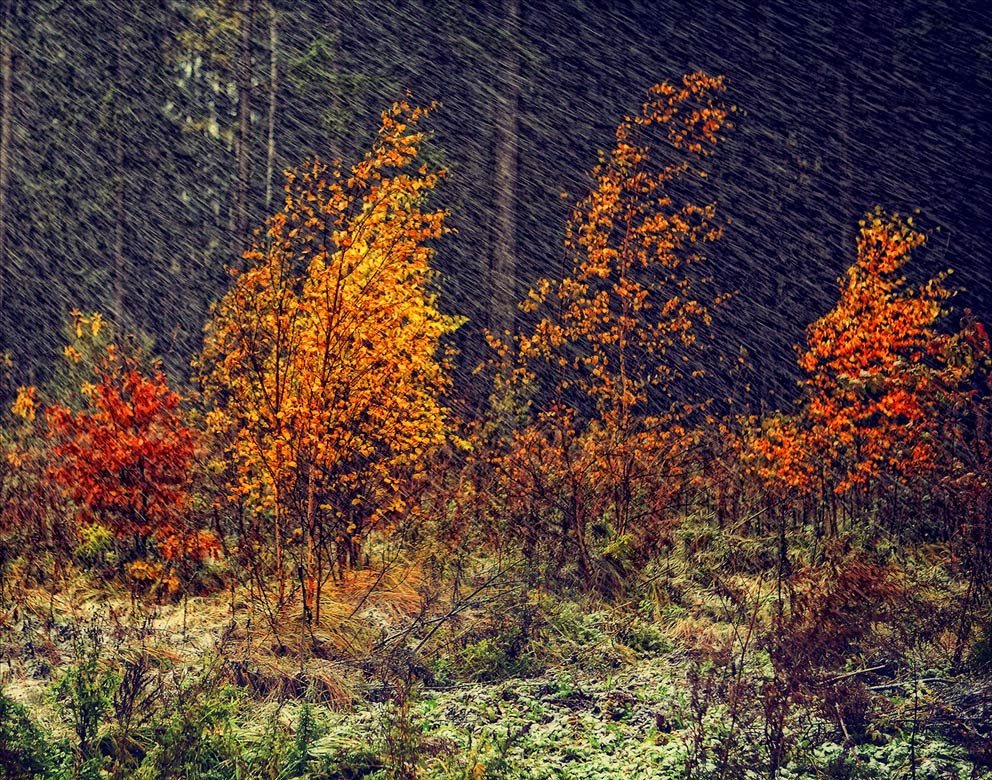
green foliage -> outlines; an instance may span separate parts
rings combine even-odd
[[[702,648],[662,657],[659,648],[674,644],[661,625],[614,610],[589,610],[572,602],[547,613],[548,624],[530,639],[535,658],[559,658],[545,673],[483,682],[461,682],[436,691],[398,680],[390,702],[355,701],[352,709],[336,711],[312,702],[260,701],[222,682],[221,666],[206,661],[201,673],[145,665],[146,675],[132,674],[92,632],[78,638],[77,660],[59,681],[63,712],[83,713],[65,721],[74,730],[82,722],[93,751],[84,759],[78,735],[61,742],[34,726],[23,709],[0,696],[0,748],[5,756],[3,780],[74,780],[85,778],[152,780],[240,780],[244,778],[366,780],[417,778],[424,780],[612,780],[619,773],[635,780],[683,780],[687,778],[768,778],[771,759],[761,689],[776,677],[768,652],[744,652],[730,640],[730,655],[715,637],[708,656]],[[794,701],[782,724],[793,747],[774,775],[779,780],[894,778],[957,778],[989,779],[965,746],[952,744],[938,724],[924,722],[924,711],[945,706],[931,695],[920,709],[920,728],[912,732],[905,688],[876,702],[879,709],[892,712],[889,725],[843,741],[836,722],[819,714],[809,701]],[[145,692],[125,700],[128,685]],[[611,661],[593,665],[596,652]],[[642,654],[636,660],[619,642]]]
[[[52,695],[62,718],[71,729],[75,737],[73,747],[80,776],[97,776],[103,764],[100,741],[101,730],[112,703],[112,698],[120,682],[120,676],[114,669],[108,666],[102,654],[101,640],[97,632],[99,628],[91,628],[88,632],[76,637],[77,661],[67,668],[52,689]]]
[[[542,671],[545,660],[542,647],[548,616],[547,604],[543,604],[535,594],[517,593],[507,602],[502,602],[490,613],[480,619],[474,631],[466,633],[451,653],[439,660],[439,667],[446,678],[481,682],[531,676]]]
[[[638,619],[634,619],[618,634],[618,640],[642,657],[652,657],[664,655],[673,650],[673,645],[670,638],[663,633],[655,624]]]
[[[308,776],[310,771],[312,756],[311,751],[316,741],[326,733],[326,728],[316,719],[313,706],[305,701],[299,710],[295,726],[293,742],[287,754],[282,776],[288,778],[295,778]]]
[[[114,552],[114,535],[104,524],[97,522],[80,525],[79,532],[79,540],[75,550],[76,557],[82,565],[92,569],[101,569],[108,566],[113,566],[114,561],[110,559]]]
[[[968,659],[970,667],[977,673],[986,678],[992,677],[992,624],[988,624],[983,627],[971,648]]]
[[[511,638],[503,634],[490,637],[486,637],[465,646],[453,659],[453,664],[462,678],[477,681],[491,681],[513,677],[529,676],[536,668],[536,661],[530,653],[512,652],[513,643]]]
[[[51,755],[52,747],[46,736],[31,719],[26,709],[0,691],[0,777],[4,780],[32,780],[37,777],[43,777],[52,770]]]
[[[936,780],[946,778],[974,778],[988,777],[989,773],[972,765],[962,750],[951,745],[940,737],[928,736],[914,743],[910,735],[901,735],[881,745],[865,744],[847,748],[836,743],[827,742],[817,746],[805,762],[796,762],[784,769],[781,776],[790,779],[826,777],[841,780],[894,780],[898,778],[915,777],[919,780]]]
[[[171,712],[162,712],[152,730],[153,744],[134,774],[135,780],[163,780],[174,777],[194,777],[210,780],[230,777],[228,766],[237,754],[224,731],[229,724],[232,713],[230,701],[206,693],[181,702],[179,708]]]
[[[386,702],[381,711],[383,779],[392,780],[414,780],[418,775],[418,766],[420,761],[423,736],[422,725],[412,716],[412,706],[415,701],[415,693],[411,690],[403,693],[397,701]]]

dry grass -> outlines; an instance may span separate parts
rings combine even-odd
[[[358,696],[373,649],[384,637],[411,627],[423,613],[426,575],[419,563],[403,563],[351,572],[340,581],[326,583],[321,594],[319,620],[314,609],[306,620],[300,598],[289,598],[281,609],[252,589],[240,587],[206,596],[189,597],[172,604],[150,604],[134,599],[121,585],[73,572],[52,589],[28,588],[20,590],[18,604],[6,607],[0,617],[5,662],[0,679],[7,694],[41,712],[51,709],[45,693],[64,667],[78,660],[80,641],[98,646],[104,664],[118,668],[142,655],[157,670],[215,670],[225,679],[248,688],[260,698],[304,696],[338,707],[348,707]],[[55,722],[56,716],[48,711],[42,719]]]

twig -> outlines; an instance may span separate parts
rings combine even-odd
[[[382,581],[398,559],[398,554],[390,561],[386,563],[384,559],[384,566],[377,576],[375,580],[365,592],[346,618],[339,623],[343,624],[346,623],[352,619],[361,609],[378,586]]]
[[[883,664],[873,667],[865,668],[838,675],[825,681],[826,684],[834,684],[845,679],[883,669],[887,666]],[[869,688],[873,690],[876,688]]]
[[[899,688],[907,686],[909,682],[898,681],[895,682],[868,687],[868,690],[877,691]],[[913,683],[938,683],[947,685],[954,684],[957,680],[948,678],[933,677],[929,678],[921,678]]]
[[[839,703],[835,703],[835,709],[837,714],[837,718],[845,738],[845,745],[853,744],[849,733],[843,720]]]
[[[374,652],[379,652],[393,642],[410,634],[419,627],[433,625],[425,637],[418,644],[412,651],[416,654],[444,623],[468,608],[475,605],[474,598],[502,577],[510,570],[520,565],[519,561],[517,564],[512,564],[505,569],[498,569],[467,596],[456,603],[452,607],[446,614],[429,619],[419,618],[410,625],[382,639],[375,647]]]
[[[515,567],[511,563],[511,566],[504,570],[499,570],[488,579],[480,585],[460,604],[456,604],[452,610],[446,615],[441,617],[431,629],[418,644],[413,652],[418,653],[444,623],[449,619],[470,606],[473,599],[480,593],[506,574],[508,570]]]

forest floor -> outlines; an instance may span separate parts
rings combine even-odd
[[[514,578],[512,570],[480,565],[458,583],[433,581],[424,567],[410,564],[360,572],[328,589],[320,620],[311,620],[300,644],[303,611],[291,604],[276,618],[249,592],[224,590],[155,607],[133,600],[124,590],[76,576],[54,593],[39,589],[0,613],[0,677],[6,697],[25,706],[53,754],[63,755],[63,771],[37,777],[82,777],[65,769],[83,730],[100,745],[97,777],[560,778],[776,777],[783,778],[991,778],[987,737],[992,715],[992,688],[987,675],[939,666],[948,649],[917,645],[910,667],[890,659],[855,657],[815,685],[790,687],[759,638],[755,617],[766,610],[768,586],[759,579],[737,583],[751,589],[753,612],[732,608],[719,588],[698,588],[677,581],[666,595],[619,602],[584,595],[568,598]]]

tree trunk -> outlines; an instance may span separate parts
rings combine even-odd
[[[119,104],[114,111],[113,131],[114,135],[114,190],[115,208],[113,246],[114,279],[113,298],[113,309],[115,324],[119,327],[123,327],[125,266],[124,251],[124,236],[126,213],[126,185],[124,131],[124,122]],[[121,101],[124,90],[125,78],[125,57],[124,20],[118,17],[116,23],[115,37],[116,41],[114,74],[115,101]]]
[[[334,80],[331,87],[328,105],[328,135],[327,139],[329,160],[332,164],[343,158],[343,139],[340,131],[342,106],[341,95],[341,62],[339,54],[341,39],[341,25],[339,4],[333,0],[326,5],[327,10],[325,15],[327,32],[331,43],[332,58],[328,66]]]
[[[278,609],[280,613],[285,605],[285,581],[283,561],[282,536],[281,530],[282,518],[282,508],[281,504],[282,494],[280,488],[281,474],[278,467],[273,477],[273,530],[275,561],[278,583]]]
[[[312,615],[318,575],[315,569],[316,563],[314,551],[314,543],[316,532],[316,479],[314,475],[314,468],[312,465],[308,477],[308,486],[306,516],[304,532],[306,536],[304,547],[306,554],[306,579],[304,595],[304,615],[308,623],[312,619]]]
[[[836,189],[834,209],[839,216],[838,239],[835,245],[840,248],[845,259],[853,250],[858,232],[857,224],[868,205],[860,203],[856,187],[851,130],[854,125],[855,118],[852,111],[851,98],[856,73],[848,57],[839,58],[831,87],[833,98],[830,119],[834,126],[834,167],[832,173]],[[862,9],[855,4],[841,2],[835,6],[832,21],[832,38],[837,41],[854,42],[859,37]]]
[[[515,331],[516,311],[516,181],[518,161],[520,4],[518,0],[503,0],[505,39],[501,47],[500,84],[496,101],[496,132],[494,193],[496,210],[491,279],[493,290],[493,308],[490,325],[493,334],[500,337]]]
[[[301,679],[306,673],[306,636],[312,629],[315,586],[313,543],[316,512],[315,495],[315,479],[312,465],[308,479],[306,516],[301,524],[305,557],[301,562],[299,568],[301,595],[301,612],[299,658]]]
[[[237,178],[233,246],[234,256],[239,257],[246,244],[249,230],[248,204],[250,185],[250,128],[251,106],[252,60],[251,39],[255,7],[255,0],[243,0],[240,21],[241,39],[239,49],[237,77],[238,83],[238,120],[239,126],[237,152],[238,173]]]
[[[5,278],[9,264],[7,246],[8,197],[11,133],[13,58],[12,30],[13,0],[0,0],[0,318],[5,310]],[[7,347],[4,323],[0,319],[0,354]]]
[[[269,7],[269,35],[270,69],[267,149],[266,168],[266,190],[265,201],[267,214],[271,213],[274,185],[276,144],[275,135],[275,120],[277,105],[278,83],[278,16],[275,8],[270,2]]]

